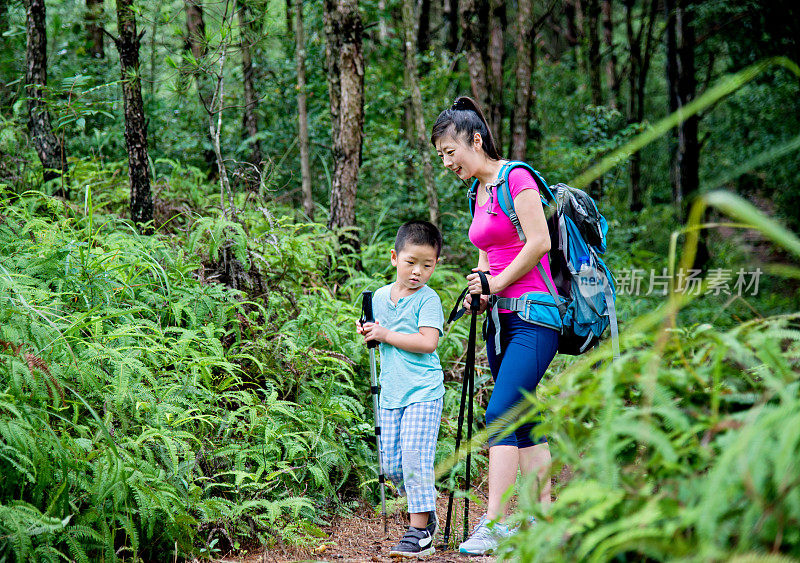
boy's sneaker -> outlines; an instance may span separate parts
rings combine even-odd
[[[426,529],[421,529],[410,526],[399,542],[388,554],[392,557],[403,557],[418,558],[432,555],[435,551],[432,534]]]
[[[474,555],[484,555],[495,551],[500,541],[508,537],[513,533],[506,524],[500,523],[493,523],[489,521],[486,515],[483,515],[469,538],[459,546],[459,552]]]
[[[433,538],[436,535],[439,529],[438,520],[436,513],[436,510],[429,511],[428,525],[427,523],[426,529]]]

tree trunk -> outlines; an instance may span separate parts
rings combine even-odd
[[[334,169],[331,192],[329,228],[355,227],[355,205],[358,175],[361,162],[364,115],[364,63],[362,45],[363,26],[357,0],[325,0],[326,33],[328,41],[326,48],[329,60],[329,71],[335,71],[334,75],[328,76],[331,93],[331,116],[334,134],[333,145]],[[342,238],[358,250],[358,238],[350,232]]]
[[[618,108],[619,80],[617,66],[617,59],[613,37],[613,9],[612,0],[603,0],[601,5],[602,11],[603,35],[605,46],[608,52],[608,57],[606,63],[606,77],[608,85],[608,102],[611,108]]]
[[[448,50],[452,53],[456,53],[459,49],[459,0],[443,0],[443,8],[444,18],[446,22],[446,45]]]
[[[54,135],[48,110],[43,100],[43,94],[47,84],[47,46],[45,0],[25,0],[26,14],[26,88],[28,99],[28,126],[35,149],[42,164],[44,181],[65,176],[67,169],[63,143]],[[62,182],[61,195],[67,196]]]
[[[626,109],[626,116],[629,124],[640,123],[644,120],[646,91],[646,83],[654,47],[654,32],[657,13],[658,0],[650,0],[647,16],[643,14],[638,19],[640,23],[638,30],[634,31],[633,25],[635,0],[625,0],[625,17],[626,33],[630,56],[628,78],[629,92]],[[637,152],[630,156],[629,208],[635,212],[640,211],[644,206],[642,190],[640,185],[641,177],[641,154]]]
[[[530,119],[530,109],[532,89],[531,81],[532,77],[535,45],[533,39],[533,13],[531,0],[518,0],[516,16],[515,46],[516,56],[515,76],[516,80],[515,101],[512,114],[511,151],[511,158],[515,160],[524,160],[527,151],[528,129],[528,123]]]
[[[427,140],[423,114],[422,102],[418,76],[418,68],[416,59],[417,47],[415,43],[415,24],[413,0],[403,0],[402,9],[402,16],[405,35],[405,84],[411,95],[411,102],[415,134],[415,143],[423,165],[423,175],[426,189],[429,212],[429,221],[435,225],[439,225],[439,208],[438,197],[434,181],[434,173]]]
[[[296,55],[298,90],[298,117],[299,143],[301,170],[301,181],[304,212],[309,219],[313,220],[314,212],[314,203],[312,193],[310,166],[310,148],[308,128],[308,116],[306,104],[306,72],[305,63],[306,55],[304,33],[303,8],[303,0],[295,0],[296,42]]]
[[[415,26],[417,37],[417,52],[422,53],[427,52],[430,47],[431,42],[430,25],[430,20],[431,0],[418,0],[419,12],[419,17]]]
[[[90,46],[90,51],[92,58],[100,59],[105,57],[104,48],[104,41],[102,27],[98,22],[102,22],[103,12],[103,0],[86,0],[86,5],[87,9],[86,16],[86,29]]]
[[[667,70],[670,104],[670,111],[679,111],[696,97],[696,86],[694,53],[695,33],[693,23],[693,15],[690,3],[684,0],[667,0],[665,7],[668,11],[667,44]],[[698,190],[699,184],[699,153],[698,132],[699,118],[695,115],[685,119],[676,129],[672,152],[671,178],[673,185],[673,202],[680,207],[682,214],[685,218],[687,204]]]
[[[260,142],[257,138],[258,128],[255,110],[257,99],[253,81],[253,68],[250,49],[254,34],[246,5],[242,3],[239,8],[238,13],[240,28],[243,81],[244,99],[243,126],[251,146],[250,163],[258,167],[262,160],[262,155]]]
[[[465,53],[470,77],[472,95],[484,112],[489,108],[489,99],[487,80],[487,56],[486,49],[488,42],[486,41],[487,33],[486,27],[487,21],[487,0],[460,0],[459,5]]]
[[[202,4],[202,0],[184,0],[187,30],[186,47],[198,62],[206,53],[206,48],[205,27]]]
[[[589,82],[592,104],[596,106],[602,105],[603,99],[601,77],[601,64],[600,49],[599,28],[600,6],[598,0],[587,0],[586,5],[586,32],[586,65],[589,78]]]
[[[119,37],[115,41],[120,58],[125,120],[125,136],[129,166],[129,178],[131,186],[130,201],[131,219],[139,228],[149,232],[150,228],[144,226],[153,219],[153,203],[150,189],[149,164],[147,146],[147,129],[142,100],[139,61],[140,36],[137,32],[135,14],[132,8],[133,0],[117,0],[116,7]]]
[[[505,0],[490,0],[490,16],[489,55],[491,80],[489,86],[490,106],[486,109],[489,109],[489,123],[495,136],[496,146],[502,155],[503,149],[503,132],[502,121],[504,116],[503,97],[503,77],[504,43],[503,31],[506,25],[505,16]]]

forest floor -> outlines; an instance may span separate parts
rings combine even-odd
[[[319,561],[349,563],[364,562],[382,562],[399,561],[388,556],[389,552],[396,544],[407,528],[407,515],[396,513],[388,516],[388,534],[383,533],[383,523],[380,515],[370,514],[367,508],[363,513],[335,519],[328,527],[321,528],[327,535],[315,549],[302,549],[290,547],[267,549],[242,557],[231,556],[218,560],[218,563],[282,563],[298,561]],[[487,556],[483,557],[462,555],[452,549],[447,549],[442,545],[444,524],[447,508],[447,495],[440,495],[437,504],[437,513],[440,520],[440,529],[435,539],[436,552],[424,560],[428,561],[486,563],[493,563],[496,558]],[[453,523],[451,527],[451,536],[455,536],[460,542],[462,531],[463,499],[455,499],[453,506]],[[484,504],[477,505],[471,501],[469,521],[470,532],[484,511]],[[479,491],[478,495],[485,502],[485,495]]]

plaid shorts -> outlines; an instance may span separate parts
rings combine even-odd
[[[397,409],[379,409],[381,431],[380,442],[385,474],[394,483],[398,486],[399,491],[408,497],[408,513],[417,513],[435,510],[436,494],[435,485],[434,460],[443,404],[443,397],[436,400],[416,403]]]

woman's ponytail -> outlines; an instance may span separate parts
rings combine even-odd
[[[497,161],[502,158],[495,144],[494,139],[483,113],[476,102],[469,96],[459,96],[450,108],[440,113],[432,129],[431,142],[435,145],[438,139],[453,130],[456,135],[462,135],[470,144],[476,133],[480,133],[483,143],[483,149],[489,158]]]

